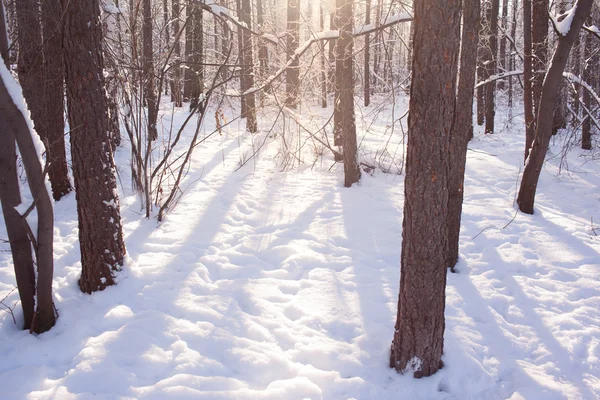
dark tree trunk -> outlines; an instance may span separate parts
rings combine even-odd
[[[180,37],[178,37],[180,29],[180,5],[179,0],[172,0],[173,36],[174,34],[173,57],[173,62],[174,64],[173,69],[172,92],[172,99],[175,103],[175,107],[182,107],[183,105],[181,86],[181,69],[180,65],[181,59],[181,52]]]
[[[531,8],[532,0],[523,0],[523,30],[524,52],[524,59],[523,63],[524,67],[523,83],[524,109],[526,133],[524,159],[526,161],[533,142],[534,132],[535,132],[532,84],[533,76],[532,45],[531,12]]]
[[[516,33],[518,4],[518,0],[513,0],[512,18],[511,33],[511,38],[515,39]],[[509,112],[512,117],[513,97],[513,81],[512,76],[508,76],[508,102]],[[512,70],[516,67],[516,57],[513,50],[509,58],[509,69]]]
[[[450,154],[448,184],[448,255],[447,264],[450,268],[455,266],[459,258],[459,245],[460,227],[464,189],[464,178],[466,162],[467,146],[473,132],[473,118],[472,113],[479,26],[480,21],[480,0],[462,0],[462,14],[463,24],[461,41],[460,60],[455,120],[450,143]]]
[[[170,50],[170,40],[171,36],[170,34],[170,30],[171,25],[169,17],[169,8],[167,0],[163,0],[163,23],[164,45],[165,51],[167,54]],[[172,88],[172,82],[170,82],[170,75],[166,75],[164,78],[165,82],[164,86],[165,90],[164,94],[167,94],[167,90]]]
[[[294,55],[299,46],[300,25],[299,21],[300,17],[300,0],[287,0],[287,42],[286,44],[288,60],[292,59],[286,70],[286,105],[292,108],[296,108],[298,103],[300,66],[299,65],[299,58]]]
[[[486,11],[487,20],[487,24],[489,24],[488,55],[486,67],[486,79],[488,79],[498,71],[496,67],[497,61],[497,44],[498,22],[499,0],[491,0]],[[495,96],[496,82],[492,81],[486,85],[485,92],[485,133],[490,134],[494,134],[495,112]]]
[[[370,35],[368,32],[365,36],[365,42],[364,65],[364,77],[363,81],[364,89],[364,105],[369,107],[370,101],[371,88],[370,86],[371,82],[370,71]],[[366,0],[365,21],[365,25],[370,25],[371,4],[371,0]]]
[[[35,278],[31,245],[27,232],[27,223],[15,208],[21,204],[20,186],[18,180],[17,159],[15,138],[8,122],[2,113],[0,117],[0,201],[9,240],[19,295],[24,316],[24,324],[23,329],[30,329],[34,314]],[[0,53],[7,70],[9,66],[8,42],[2,1],[0,3]]]
[[[0,79],[0,131],[5,133],[0,158],[0,162],[8,168],[0,176],[0,183],[3,187],[1,198],[3,213],[8,216],[6,223],[14,226],[7,229],[16,241],[11,244],[11,250],[19,251],[24,250],[23,254],[17,255],[15,262],[15,269],[20,293],[24,302],[25,324],[33,332],[40,333],[49,330],[55,323],[56,317],[52,294],[53,268],[53,236],[54,220],[52,200],[46,185],[45,176],[34,140],[35,132],[30,130],[25,116],[15,103],[14,94],[9,93],[7,79],[13,79],[4,65],[0,65],[3,78]],[[14,140],[16,141],[26,174],[29,188],[33,198],[37,215],[37,228],[35,233],[31,232],[26,245],[22,236],[24,227],[30,233],[25,218],[13,210],[8,212],[7,207],[11,207],[10,203],[16,204],[20,203],[18,184],[16,174],[16,162]],[[31,247],[33,247],[37,269],[37,278],[33,274],[33,286],[31,285],[33,269],[30,265]],[[31,316],[32,307],[36,307]],[[17,85],[13,80],[10,85]],[[35,292],[35,304],[33,296]]]
[[[58,200],[72,190],[71,184],[68,175],[64,136],[64,69],[62,53],[62,29],[61,24],[62,8],[60,0],[44,0],[42,4],[42,25],[44,37],[43,56],[44,61],[43,66],[44,82],[43,86],[45,122],[46,132],[40,134],[45,138],[49,146],[47,156],[50,160],[48,171],[54,199]]]
[[[238,28],[237,27],[238,50],[238,63],[242,65],[246,65],[245,55],[244,48],[244,42],[242,29]],[[247,113],[246,96],[241,96],[240,100],[241,116],[244,117]],[[240,78],[240,88],[243,93],[246,84],[245,81],[244,71],[241,67],[241,72],[239,76]],[[236,11],[239,19],[241,20],[242,17],[241,0],[235,0],[236,6]]]
[[[254,86],[254,70],[253,66],[254,62],[252,41],[250,32],[247,30],[243,30],[242,33],[243,51],[244,55],[244,65],[242,69],[243,83],[242,92],[246,91]],[[254,133],[258,131],[256,116],[256,111],[255,94],[251,93],[243,96],[245,100],[246,107],[245,111],[242,115],[242,117],[246,118],[246,130],[251,133]],[[252,29],[252,25],[251,4],[250,0],[241,0],[241,21],[250,29]]]
[[[148,140],[152,141],[158,139],[157,126],[157,103],[154,80],[154,67],[152,27],[152,15],[151,0],[143,0],[143,51],[144,61],[143,65],[144,81],[144,95],[148,111],[147,123],[148,135]]]
[[[60,35],[51,36],[50,33],[55,31],[60,17],[60,6],[55,11],[57,1],[50,0],[43,2],[45,11],[49,11],[51,15],[44,15],[44,23],[49,25],[48,40],[42,49],[41,17],[39,0],[21,0],[16,3],[17,22],[19,27],[18,42],[19,46],[18,69],[18,75],[36,131],[42,139],[48,143],[50,148],[48,153],[50,158],[49,172],[55,200],[59,199],[71,190],[64,147],[64,133],[62,97],[62,68]],[[48,64],[44,65],[44,55]],[[40,82],[43,90],[40,94]]]
[[[79,2],[63,0],[64,14],[63,38],[66,76],[67,97],[69,122],[72,129],[70,136],[74,179],[76,188],[82,270],[79,286],[83,292],[90,293],[114,284],[114,272],[121,269],[125,252],[122,230],[114,162],[107,135],[107,112],[101,43],[101,27],[99,23],[99,5],[98,0]]]
[[[525,213],[532,214],[537,186],[552,132],[553,113],[559,91],[559,84],[568,59],[571,48],[585,20],[590,13],[593,0],[577,0],[576,9],[569,32],[565,36],[559,35],[557,47],[552,58],[549,69],[544,80],[541,98],[538,110],[535,138],[531,150],[531,154],[526,162],[517,200],[520,210]]]
[[[204,80],[203,55],[204,51],[203,44],[203,12],[201,8],[194,6],[192,10],[190,24],[192,32],[191,38],[192,42],[191,64],[187,67],[191,70],[191,80],[186,82],[190,87],[189,91],[190,97],[190,111],[197,109],[200,101],[200,96],[204,90]]]
[[[339,118],[334,123],[338,123],[338,129],[333,130],[340,132],[342,138],[343,148],[345,187],[350,187],[360,179],[360,169],[358,164],[357,151],[357,144],[355,120],[354,105],[353,47],[353,38],[352,34],[353,24],[353,5],[352,0],[337,0],[337,8],[339,32],[339,37],[336,44],[336,92],[339,104],[335,104],[339,109]]]
[[[413,371],[415,377],[430,376],[442,367],[443,342],[448,239],[447,219],[448,215],[448,175],[450,138],[455,115],[457,69],[460,39],[460,0],[415,0],[415,26],[412,77],[408,126],[408,147],[406,171],[400,290],[395,331],[391,349],[390,366],[399,371]],[[443,43],[438,38],[444,38]]]

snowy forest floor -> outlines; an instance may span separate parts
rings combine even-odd
[[[196,148],[182,198],[163,223],[142,218],[139,198],[130,188],[128,171],[129,147],[119,148],[116,157],[122,185],[121,207],[129,259],[115,286],[90,296],[79,292],[77,281],[80,271],[75,194],[55,204],[55,297],[60,316],[54,329],[37,337],[19,329],[7,313],[0,315],[0,397],[7,399],[114,399],[118,398],[181,399],[592,399],[600,396],[600,237],[591,220],[600,222],[600,167],[590,153],[575,149],[568,153],[569,170],[558,171],[563,138],[556,139],[541,178],[533,217],[516,212],[514,201],[523,153],[523,119],[519,116],[507,122],[505,108],[498,111],[497,134],[485,136],[477,130],[468,155],[458,273],[448,275],[444,369],[429,378],[416,380],[388,369],[389,350],[395,321],[399,281],[404,175],[380,172],[364,173],[360,185],[343,189],[343,168],[328,153],[316,159],[310,144],[303,147],[303,164],[281,171],[283,160],[281,133],[249,136],[235,123]],[[362,159],[373,164],[388,148],[387,162],[402,152],[402,133],[398,123],[392,133],[388,127],[406,110],[407,99],[403,96],[392,111],[391,105],[372,122],[374,114],[357,115]],[[15,282],[8,245],[0,243],[0,300],[14,288]],[[160,120],[170,126],[170,106],[165,103]],[[269,114],[258,117],[262,130],[271,127]],[[173,122],[176,127],[188,113],[178,109]],[[4,303],[14,305],[19,297],[14,291]],[[264,140],[265,144],[255,159],[248,158]],[[4,223],[0,221],[0,238],[6,238]],[[17,321],[23,315],[17,306]]]

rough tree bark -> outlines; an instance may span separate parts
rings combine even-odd
[[[45,133],[39,132],[47,142],[49,147],[47,156],[50,160],[48,171],[54,199],[58,200],[73,190],[69,181],[64,136],[64,68],[62,54],[62,29],[61,24],[62,8],[60,0],[43,0],[42,5],[42,27],[44,39],[43,50],[43,87],[45,123]]]
[[[78,2],[63,0],[64,13],[63,40],[66,71],[65,75],[69,121],[71,128],[71,145],[74,181],[76,190],[82,270],[79,285],[82,291],[88,293],[103,289],[115,283],[114,272],[122,268],[125,251],[122,230],[114,162],[107,135],[107,112],[101,41],[101,27],[99,21],[99,4],[97,0]]]
[[[339,15],[339,37],[336,42],[336,93],[339,93],[337,101],[339,101],[339,119],[333,123],[338,123],[339,128],[333,130],[341,133],[343,144],[343,148],[345,187],[350,187],[360,179],[360,169],[358,164],[356,131],[354,107],[353,40],[352,32],[353,28],[353,4],[352,0],[337,0],[337,15]]]
[[[460,65],[454,126],[450,142],[450,153],[448,187],[448,250],[447,265],[452,268],[457,264],[459,256],[459,244],[461,216],[464,191],[464,178],[466,162],[467,146],[473,132],[473,120],[472,113],[476,63],[477,57],[478,37],[480,13],[480,0],[462,0],[462,16],[463,26],[461,36]]]
[[[533,94],[532,89],[533,71],[532,48],[532,38],[531,11],[532,0],[523,0],[523,29],[524,55],[523,94],[526,134],[525,143],[524,160],[526,161],[533,142],[535,127],[534,121]]]
[[[299,77],[300,73],[299,58],[294,56],[295,52],[299,46],[300,25],[299,21],[300,17],[300,0],[287,0],[287,38],[286,47],[288,60],[292,59],[288,67],[286,69],[286,100],[285,102],[288,107],[296,108],[298,103],[299,85]]]
[[[49,173],[52,185],[54,198],[58,200],[71,190],[64,147],[64,132],[62,98],[62,62],[60,58],[60,35],[50,36],[50,33],[56,31],[60,17],[60,7],[56,8],[55,0],[44,1],[44,9],[50,13],[43,18],[44,22],[49,30],[46,45],[42,48],[42,39],[40,5],[38,0],[21,0],[16,3],[16,14],[17,18],[19,51],[18,62],[18,75],[36,131],[42,139],[50,144],[49,154],[50,158]],[[44,54],[48,63],[44,65]],[[39,93],[41,85],[43,92]]]
[[[574,14],[569,31],[565,35],[559,34],[558,43],[544,81],[541,98],[538,110],[535,137],[529,157],[526,161],[518,195],[517,202],[521,211],[528,214],[533,214],[533,210],[536,190],[552,132],[553,113],[558,95],[559,84],[562,79],[562,75],[568,59],[571,48],[585,20],[590,13],[593,0],[578,0],[574,8]]]
[[[407,161],[406,171],[400,290],[395,331],[391,349],[390,366],[398,371],[413,372],[415,377],[430,376],[442,367],[445,298],[448,234],[447,225],[449,149],[456,103],[456,82],[460,35],[460,0],[415,0],[415,24],[411,90],[409,107]]]

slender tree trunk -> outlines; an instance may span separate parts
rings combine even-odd
[[[508,8],[509,0],[503,0],[502,5],[501,23],[502,29],[502,34],[500,40],[500,45],[498,59],[498,66],[500,71],[506,71],[507,69],[506,47],[507,41],[506,37],[508,30]],[[505,90],[505,81],[501,79],[498,83],[498,90]]]
[[[68,115],[71,132],[70,137],[74,179],[77,196],[77,204],[81,253],[82,273],[79,284],[82,291],[88,293],[103,289],[115,283],[113,273],[121,269],[125,252],[122,230],[114,162],[107,135],[107,112],[101,43],[101,27],[99,21],[99,5],[98,0],[79,2],[63,0],[64,13],[63,41],[66,71],[65,78],[67,91]]]
[[[584,42],[584,60],[585,64],[583,70],[583,81],[593,86],[592,80],[597,70],[598,52],[597,43],[593,43],[598,40],[590,34],[586,34]],[[584,119],[582,125],[582,149],[587,150],[592,150],[591,117],[586,110],[584,112]],[[591,101],[590,91],[584,88],[582,98],[583,109],[591,111],[593,109]],[[591,26],[591,20],[587,20],[589,21]]]
[[[258,47],[258,56],[259,66],[258,75],[261,82],[267,78],[268,60],[268,50],[265,41],[261,40]],[[259,32],[264,33],[264,16],[265,12],[264,9],[263,0],[257,0],[256,5],[257,22],[258,26]],[[261,96],[261,106],[263,101]]]
[[[296,108],[298,103],[299,85],[299,77],[300,71],[299,62],[299,58],[294,55],[299,46],[300,22],[299,24],[300,14],[300,0],[287,0],[287,41],[286,45],[287,51],[287,58],[292,60],[286,70],[286,105],[292,108]]]
[[[487,38],[489,34],[485,22],[484,18],[480,18],[480,28],[481,34],[479,37],[477,56],[477,63],[476,70],[478,83],[487,80],[486,76],[485,59],[488,50]],[[477,125],[483,126],[485,119],[485,91],[486,85],[480,85],[476,91],[477,105],[476,109],[477,115]],[[484,7],[481,7],[480,13],[484,11]]]
[[[496,73],[497,55],[498,14],[499,8],[499,0],[491,0],[487,10],[486,9],[487,23],[489,24],[488,55],[486,67],[486,80]],[[495,112],[495,98],[496,82],[492,81],[486,85],[485,92],[485,133],[490,134],[494,134]]]
[[[242,33],[244,67],[242,68],[243,82],[242,92],[246,91],[254,86],[254,64],[253,47],[251,35],[248,30],[243,30]],[[255,133],[258,129],[257,125],[256,112],[255,94],[251,93],[243,96],[245,100],[246,107],[245,112],[242,117],[246,118],[246,130],[251,133]],[[250,29],[252,29],[252,23],[251,4],[250,0],[241,0],[241,21]]]
[[[203,31],[203,13],[201,7],[193,7],[190,21],[192,32],[192,46],[191,63],[188,67],[191,71],[191,80],[187,82],[190,87],[190,111],[194,109],[199,105],[200,97],[204,90],[204,69],[203,65],[204,60]]]
[[[328,56],[330,66],[329,71],[329,80],[328,78],[329,86],[329,92],[335,92],[335,86],[336,88],[335,79],[335,46],[336,40],[329,40],[329,58]],[[329,24],[330,30],[337,30],[337,18],[335,13],[330,13],[330,22]],[[334,108],[336,102],[334,99]],[[342,145],[337,143],[334,145]]]
[[[181,82],[181,69],[180,65],[181,61],[181,52],[180,37],[178,37],[180,29],[180,4],[179,0],[172,0],[172,13],[174,42],[173,49],[173,62],[174,64],[173,69],[172,92],[172,98],[175,104],[175,107],[182,107],[183,105]]]
[[[349,187],[353,184],[359,181],[361,173],[358,163],[356,129],[355,123],[354,102],[353,46],[353,38],[352,34],[353,26],[353,5],[352,0],[337,0],[337,8],[339,16],[339,37],[336,44],[336,91],[339,103],[339,117],[337,121],[339,125],[338,131],[342,134],[343,148],[345,187]]]
[[[415,28],[408,136],[408,147],[406,171],[400,290],[395,331],[391,349],[390,367],[402,372],[413,372],[417,378],[434,374],[443,365],[442,360],[445,323],[444,318],[448,239],[447,219],[448,215],[448,177],[450,138],[455,115],[457,69],[460,39],[460,0],[415,0]],[[444,44],[440,44],[439,38],[444,38]]]
[[[524,160],[526,161],[533,142],[535,129],[533,107],[533,90],[532,86],[533,74],[532,47],[531,10],[532,0],[523,0],[523,30],[524,52],[524,73],[523,77],[524,81],[523,85],[524,107],[526,134]]]
[[[244,44],[243,34],[242,30],[238,28],[237,30],[238,48],[238,55],[239,63],[243,66],[247,64],[245,59]],[[247,114],[246,107],[247,109],[246,100],[246,96],[241,96],[240,100],[241,112],[241,116],[243,117]],[[235,0],[236,6],[236,11],[239,19],[241,20],[242,18],[241,0]],[[242,72],[240,74],[240,88],[243,93],[246,83],[245,82],[244,70],[245,69],[241,68]]]
[[[323,43],[321,50],[321,104],[322,108],[327,108],[327,82],[326,61],[325,50],[325,46]],[[321,4],[319,8],[320,12],[320,25],[321,31],[324,31],[324,12],[323,7]]]
[[[364,65],[364,77],[363,81],[364,89],[364,103],[365,107],[370,105],[370,100],[371,89],[370,85],[371,83],[370,70],[370,34],[367,33],[365,36],[365,42]],[[365,21],[365,25],[370,25],[371,4],[371,0],[366,0]]]
[[[165,52],[170,51],[170,25],[171,27],[169,16],[169,11],[168,0],[163,0],[163,24],[164,44]],[[165,94],[169,94],[167,92],[168,89],[172,88],[172,82],[170,82],[170,75],[167,75],[164,77],[165,81],[164,89],[165,87]]]
[[[148,111],[147,122],[148,136],[148,140],[152,141],[158,139],[157,126],[157,103],[154,80],[154,67],[152,27],[152,15],[151,0],[143,0],[143,46],[144,64],[143,68],[144,78],[144,95]]]
[[[558,43],[544,81],[541,98],[538,110],[535,138],[531,150],[531,154],[526,162],[517,200],[520,210],[525,213],[532,214],[537,186],[552,132],[553,113],[559,91],[559,84],[568,59],[571,48],[585,20],[590,13],[593,0],[578,0],[570,29],[566,35],[559,35]]]
[[[532,49],[532,64],[533,72],[532,91],[534,111],[534,115],[538,114],[540,98],[541,98],[542,86],[546,69],[547,60],[548,36],[548,6],[549,0],[532,0],[532,23],[531,27]]]
[[[193,73],[191,67],[193,60],[193,56],[194,48],[193,50],[194,34],[193,13],[195,7],[192,0],[187,0],[186,9],[186,16],[187,22],[185,34],[185,60],[186,62],[184,70],[183,95],[183,102],[189,102],[192,94],[192,87],[191,83],[193,79]]]
[[[27,223],[15,208],[21,204],[21,197],[18,176],[17,159],[15,138],[11,128],[12,124],[5,120],[4,114],[0,114],[0,201],[10,245],[19,295],[24,316],[24,324],[23,329],[30,329],[35,311],[34,297],[35,291],[35,277],[32,251],[28,233]],[[3,3],[0,1],[0,53],[7,71],[10,64],[9,63],[8,42],[4,16]],[[7,107],[12,99],[5,99]]]
[[[514,41],[516,36],[517,18],[518,4],[518,0],[513,0],[512,18],[511,31],[511,37]],[[509,115],[512,116],[513,98],[513,81],[512,76],[508,76],[508,99]],[[512,51],[509,60],[509,69],[512,70],[516,67],[516,58],[515,53],[516,52]]]
[[[459,257],[459,249],[460,227],[464,189],[464,178],[466,162],[467,146],[470,139],[473,135],[473,118],[472,113],[475,76],[480,18],[480,0],[462,0],[462,14],[463,26],[461,36],[460,65],[454,126],[450,142],[450,154],[448,184],[448,252],[447,265],[452,268],[457,264]]]
[[[45,122],[46,131],[44,135],[49,147],[47,156],[50,160],[48,171],[54,199],[58,201],[72,190],[71,184],[69,180],[64,137],[64,69],[62,53],[62,28],[61,24],[62,8],[60,0],[43,0],[42,5],[42,25],[44,38],[43,55],[44,61],[43,65],[44,83],[43,87]]]

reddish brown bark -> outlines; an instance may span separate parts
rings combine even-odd
[[[414,371],[414,377],[430,376],[442,366],[445,321],[444,317],[448,238],[447,220],[448,216],[448,175],[450,139],[455,116],[457,68],[460,38],[460,0],[414,0],[415,24],[408,138],[400,286],[396,324],[391,350],[390,366],[401,372]]]
[[[88,293],[103,289],[115,283],[114,272],[122,268],[125,251],[122,230],[114,162],[107,132],[107,111],[101,42],[101,26],[99,22],[99,4],[97,0],[78,2],[63,0],[64,14],[63,39],[66,70],[66,81],[69,124],[71,128],[71,147],[74,179],[76,188],[82,270],[79,285],[82,291]]]

